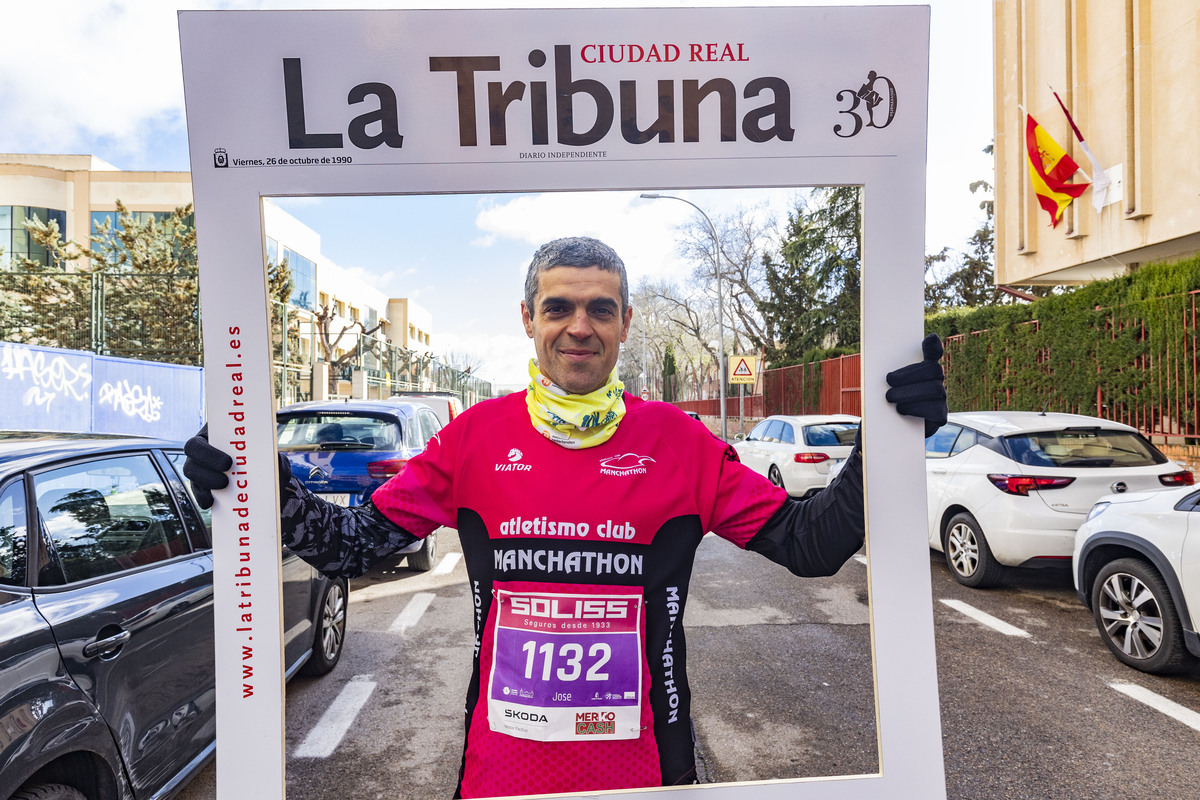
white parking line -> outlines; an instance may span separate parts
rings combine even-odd
[[[1195,730],[1200,731],[1200,714],[1138,685],[1115,681],[1108,683],[1109,687],[1162,713]]]
[[[1029,633],[1012,625],[958,600],[950,599],[941,599],[940,602],[973,619],[1006,635],[1027,638],[1032,637]]]
[[[349,681],[293,754],[296,758],[326,758],[332,755],[376,687],[371,675],[356,675]]]
[[[433,575],[443,575],[451,572],[461,558],[461,554],[457,553],[447,553],[431,573]]]
[[[389,627],[388,632],[402,634],[417,623],[435,597],[434,593],[420,592],[415,594]]]

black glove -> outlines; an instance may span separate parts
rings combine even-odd
[[[186,458],[183,468],[184,475],[190,480],[197,503],[204,509],[211,508],[214,502],[212,491],[225,488],[230,484],[227,473],[233,465],[233,459],[227,454],[209,443],[206,423],[196,435],[187,440],[184,447]]]
[[[943,353],[943,347],[940,338],[935,334],[929,334],[922,342],[923,361],[905,366],[887,374],[886,379],[890,387],[886,394],[886,401],[896,404],[898,413],[924,419],[927,438],[947,422],[948,409],[944,381],[944,373],[939,361]]]

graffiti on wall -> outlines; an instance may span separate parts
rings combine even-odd
[[[123,379],[115,384],[107,382],[101,385],[98,397],[98,404],[110,405],[114,411],[119,411],[130,417],[136,416],[147,422],[155,422],[161,418],[162,398],[154,394],[149,384],[143,387]]]
[[[181,440],[189,436],[203,424],[203,371],[198,367],[119,358],[91,353],[0,342],[0,430],[86,432],[144,436]]]
[[[53,403],[60,398],[69,401],[89,403],[92,378],[90,361],[84,360],[74,365],[63,355],[51,355],[45,352],[11,345],[1,345],[0,350],[0,374],[4,379],[29,385],[20,395],[23,404],[27,406],[39,406],[50,412]]]

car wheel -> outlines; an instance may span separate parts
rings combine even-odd
[[[422,546],[418,551],[411,553],[407,556],[408,566],[415,571],[424,572],[432,569],[437,555],[436,532],[431,532],[423,541]]]
[[[769,481],[774,485],[781,488],[785,488],[781,474],[777,466],[771,465],[769,469],[768,476]]]
[[[308,676],[321,676],[331,671],[339,661],[343,651],[346,626],[347,600],[346,583],[341,578],[327,583],[319,605],[319,613],[314,640],[310,656],[301,669],[301,673]]]
[[[951,518],[944,533],[943,548],[946,561],[957,582],[972,588],[984,588],[995,585],[1003,576],[1003,566],[997,562],[991,552],[981,528],[973,516],[968,513],[960,513]]]
[[[1131,557],[1107,563],[1097,575],[1092,587],[1092,601],[1093,615],[1102,639],[1116,657],[1127,665],[1148,673],[1163,674],[1178,672],[1191,664],[1193,660],[1184,643],[1180,620],[1166,584],[1158,572],[1146,562]]]
[[[11,796],[11,800],[87,800],[86,796],[81,792],[73,787],[61,784],[37,784],[24,787]]]

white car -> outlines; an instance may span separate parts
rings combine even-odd
[[[1097,498],[1112,493],[1140,491],[1193,484],[1192,474],[1169,460],[1133,427],[1095,417],[1056,413],[991,411],[950,413],[948,423],[926,439],[929,545],[943,553],[955,579],[967,586],[980,588],[998,583],[1006,566],[1043,566],[1065,563],[1071,556],[1077,531]]]
[[[462,402],[456,393],[445,391],[406,391],[394,393],[389,399],[400,402],[417,402],[432,408],[436,414],[443,428],[459,414],[463,411]]]
[[[1194,486],[1173,489],[1106,496],[1096,503],[1075,537],[1073,576],[1081,600],[1091,609],[1102,639],[1118,660],[1141,671],[1164,674],[1186,670],[1200,658],[1200,635],[1190,609],[1200,609],[1200,493]]]
[[[776,415],[764,419],[743,439],[735,442],[733,446],[743,464],[766,477],[774,484],[783,488],[792,496],[807,496],[824,488],[831,468],[850,456],[861,419],[853,415],[831,414],[798,416]]]

